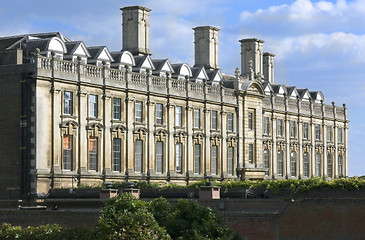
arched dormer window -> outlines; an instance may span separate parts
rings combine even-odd
[[[182,63],[184,64],[174,64],[172,65],[174,69],[175,73],[173,76],[175,78],[182,80],[186,79],[187,76],[188,78],[192,77],[192,72],[190,66],[188,64]]]

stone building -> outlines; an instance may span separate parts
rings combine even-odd
[[[82,41],[73,41],[58,32],[4,37],[0,38],[0,100],[3,104],[0,110],[0,157],[0,196],[4,198],[31,195],[39,196],[48,192],[49,188],[75,187],[80,184],[93,184],[104,181],[133,180],[168,181],[182,184],[202,179],[206,176],[213,176],[219,179],[309,178],[315,176],[326,176],[332,178],[347,175],[348,120],[346,106],[325,105],[323,93],[274,83],[274,55],[263,51],[263,41],[258,39],[241,39],[241,72],[238,68],[233,75],[221,73],[218,63],[218,28],[210,26],[195,27],[195,63],[193,67],[185,63],[172,63],[167,59],[154,59],[149,49],[149,8],[136,6],[122,8],[123,30],[123,50],[111,53],[106,46],[87,47]]]

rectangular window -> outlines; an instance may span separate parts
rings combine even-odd
[[[199,174],[200,172],[200,166],[201,150],[201,145],[199,144],[195,144],[194,147],[194,172],[195,174]]]
[[[291,138],[295,138],[296,136],[296,122],[294,121],[290,121],[290,136]]]
[[[308,124],[309,123],[305,122],[303,124],[303,137],[304,139],[308,139],[308,136],[309,134],[308,135],[309,131]]]
[[[68,91],[64,91],[64,114],[67,115],[72,115],[73,113],[73,93]]]
[[[229,132],[233,132],[233,113],[228,113],[227,118],[228,118],[227,123],[227,128]]]
[[[121,98],[113,98],[113,119],[116,120],[121,120]]]
[[[143,141],[141,140],[136,140],[135,143],[135,171],[136,173],[140,173],[142,172],[142,168],[143,150]]]
[[[343,176],[343,156],[341,153],[338,157],[338,174],[339,176]]]
[[[163,171],[163,143],[162,141],[158,141],[157,143],[156,141],[156,172],[158,173],[162,173]]]
[[[182,143],[178,142],[177,144],[176,142],[176,154],[175,152],[176,156],[175,156],[176,158],[176,172],[178,173],[182,173]]]
[[[113,141],[113,171],[117,171],[120,172],[121,170],[121,139],[119,138],[114,138]]]
[[[211,129],[213,130],[217,130],[217,124],[218,126],[217,121],[217,111],[213,111],[215,110],[211,111]]]
[[[321,139],[320,135],[321,137],[320,124],[316,124],[315,126],[316,140],[320,140]]]
[[[264,117],[264,128],[263,126],[264,130],[264,135],[269,135],[269,117]]]
[[[248,113],[248,128],[249,130],[253,130],[253,113]]]
[[[157,103],[156,106],[156,124],[158,124],[162,125],[163,123],[163,104],[161,104]]]
[[[175,126],[182,126],[182,107],[180,106],[176,106],[175,111]]]
[[[90,137],[89,140],[89,169],[97,171],[98,165],[98,139],[95,137]]]
[[[277,159],[278,163],[278,176],[283,176],[283,152],[284,151],[280,150],[278,152],[278,161]]]
[[[343,129],[342,128],[338,128],[338,143],[343,143]]]
[[[332,164],[333,164],[332,161],[332,154],[328,154],[327,157],[327,168],[328,166],[327,172],[327,176],[330,178],[332,178],[332,169],[333,171]]]
[[[316,176],[319,177],[321,176],[321,155],[320,153],[316,153]]]
[[[96,95],[89,95],[89,117],[93,117],[97,118],[98,116],[98,96]]]
[[[249,163],[253,163],[254,156],[253,149],[253,144],[249,144],[249,150],[248,154],[249,156],[248,155],[249,159]]]
[[[228,147],[227,157],[228,161],[228,172],[229,174],[233,174],[234,170],[234,148],[232,147]]]
[[[63,138],[63,170],[72,170],[72,164],[73,160],[72,155],[72,136],[70,135],[64,135]]]
[[[277,136],[282,136],[283,134],[283,123],[282,119],[277,119]]]
[[[218,173],[217,169],[218,163],[218,148],[215,144],[213,147],[212,145],[212,150],[211,155],[212,153],[211,160],[212,158],[211,165],[211,173],[217,175]]]
[[[290,155],[291,159],[291,176],[294,177],[296,176],[296,152],[292,151]]]
[[[142,101],[136,101],[135,104],[135,122],[137,122],[142,123],[143,109]]]
[[[265,168],[269,169],[269,151],[268,149],[264,149],[264,155],[263,153],[264,157],[263,155],[264,159],[264,168]],[[267,170],[266,172],[265,170],[265,175],[268,176],[269,174],[269,170]]]
[[[308,152],[304,152],[303,156],[303,160],[304,174],[305,177],[309,177],[309,156]]]
[[[332,142],[332,126],[327,126],[327,141]]]
[[[200,109],[194,109],[194,128],[200,128]]]

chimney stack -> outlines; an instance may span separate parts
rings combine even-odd
[[[263,55],[262,50],[264,41],[263,40],[252,38],[254,39],[244,39],[240,40],[241,44],[241,66],[242,76],[252,80],[255,78],[259,79],[262,76],[263,72]]]
[[[151,54],[149,47],[149,12],[152,10],[145,7],[139,6],[131,6],[127,7],[121,8],[122,12],[122,24],[123,46],[123,51],[125,50],[130,51],[134,55],[142,55]]]
[[[263,72],[265,79],[265,81],[272,83],[274,83],[274,56],[276,55],[266,52],[263,55]]]
[[[201,26],[193,28],[195,37],[195,63],[194,67],[204,67],[209,70],[219,69],[218,62],[218,33],[219,29],[215,27],[209,26]]]

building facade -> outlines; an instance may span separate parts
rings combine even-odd
[[[82,41],[72,41],[60,33],[27,34],[0,38],[0,99],[5,105],[0,109],[1,131],[0,137],[1,173],[0,193],[3,198],[18,196],[46,194],[50,188],[75,187],[81,184],[90,185],[104,181],[135,180],[166,181],[184,184],[211,176],[221,179],[253,179],[308,178],[316,176],[335,178],[347,175],[348,120],[346,106],[325,105],[322,93],[274,83],[274,55],[263,51],[263,41],[258,39],[241,39],[241,72],[238,68],[233,75],[222,74],[218,64],[218,28],[210,26],[195,27],[195,65],[191,67],[187,63],[174,64],[167,59],[153,59],[149,47],[149,8],[137,6],[122,8],[123,30],[123,50],[111,53],[106,46],[87,47]]]

